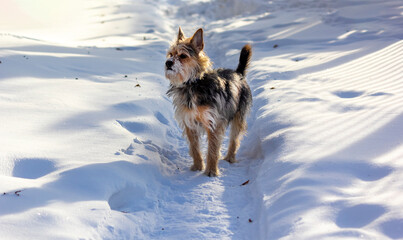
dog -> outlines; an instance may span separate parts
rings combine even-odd
[[[239,147],[241,138],[247,129],[246,118],[252,104],[252,96],[250,88],[246,81],[245,75],[251,59],[252,49],[250,45],[246,44],[241,51],[238,65],[236,70],[220,68],[212,70],[212,63],[204,51],[203,29],[198,29],[191,38],[187,38],[180,27],[177,38],[168,50],[165,65],[165,76],[171,82],[167,95],[172,98],[176,119],[186,135],[189,145],[189,153],[193,160],[192,171],[201,171],[205,168],[200,149],[200,138],[203,134],[207,133],[208,146],[206,160],[207,165],[204,173],[210,177],[219,176],[218,161],[221,157],[220,150],[222,141],[227,127],[231,124],[230,141],[227,154],[224,159],[231,163],[237,162],[235,155]]]

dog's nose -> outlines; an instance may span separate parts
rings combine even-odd
[[[167,69],[171,69],[171,68],[173,65],[173,61],[172,60],[168,60],[167,59],[166,64]]]

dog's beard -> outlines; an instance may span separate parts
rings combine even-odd
[[[182,83],[195,78],[196,73],[196,69],[186,66],[185,66],[179,62],[181,61],[175,61],[171,68],[170,69],[166,68],[165,69],[165,75],[167,79],[169,79],[172,85],[177,86],[181,85]]]

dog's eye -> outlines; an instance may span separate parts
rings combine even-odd
[[[187,55],[186,54],[182,54],[179,56],[182,60],[183,59],[187,58]]]

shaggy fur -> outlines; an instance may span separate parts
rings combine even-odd
[[[168,51],[165,66],[165,75],[170,81],[170,87],[167,93],[173,100],[176,119],[186,135],[189,142],[189,152],[194,162],[191,167],[191,171],[204,170],[204,165],[199,145],[201,134],[207,133],[208,144],[207,163],[205,174],[209,176],[219,176],[218,162],[222,140],[226,129],[231,123],[230,141],[227,156],[223,159],[231,163],[237,162],[235,156],[238,149],[242,135],[246,132],[246,116],[250,109],[252,102],[251,92],[245,78],[246,70],[249,64],[251,56],[251,45],[245,45],[241,52],[238,66],[236,70],[226,69],[212,69],[210,60],[204,52],[203,29],[198,29],[192,37],[186,38],[180,27],[177,38]]]

